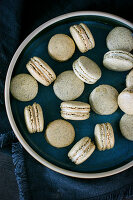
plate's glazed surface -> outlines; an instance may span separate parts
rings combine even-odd
[[[105,172],[101,176],[105,176],[113,174],[112,170],[115,170],[114,174],[122,170],[117,170],[129,163],[132,165],[133,155],[133,142],[126,140],[121,134],[119,127],[119,121],[124,113],[119,108],[114,114],[106,116],[97,115],[91,109],[90,118],[84,121],[75,121],[67,120],[74,126],[76,134],[74,142],[69,147],[58,149],[51,146],[47,143],[44,137],[45,131],[46,128],[49,122],[61,118],[60,113],[60,103],[63,102],[56,97],[53,91],[53,84],[47,87],[44,86],[39,83],[39,90],[36,98],[29,102],[22,102],[15,100],[11,95],[9,102],[6,98],[7,113],[12,126],[19,140],[24,147],[29,146],[32,148],[26,148],[35,158],[45,165],[58,172],[73,176],[83,177],[100,177],[99,173]],[[77,100],[89,103],[88,102],[89,95],[94,88],[101,84],[108,84],[116,88],[119,93],[125,88],[125,79],[128,72],[118,72],[110,71],[104,67],[102,63],[104,54],[108,51],[106,44],[106,38],[110,30],[117,26],[124,26],[132,30],[133,30],[129,22],[129,24],[123,22],[112,18],[108,16],[93,15],[81,12],[83,13],[72,16],[71,15],[66,18],[58,20],[46,27],[39,32],[33,37],[31,38],[23,49],[21,47],[22,53],[18,52],[15,61],[15,57],[13,66],[9,67],[13,69],[12,77],[17,74],[22,73],[27,73],[26,64],[32,56],[37,56],[41,58],[50,65],[57,75],[66,70],[72,70],[72,64],[75,59],[82,55],[87,56],[98,64],[101,69],[102,73],[101,79],[92,85],[85,84],[85,89],[82,95]],[[96,45],[95,48],[83,54],[77,48],[72,58],[67,61],[60,63],[52,59],[48,54],[48,42],[53,35],[59,33],[63,33],[70,36],[69,27],[74,24],[78,24],[82,22],[86,24],[90,29],[94,37]],[[113,126],[115,137],[115,145],[113,149],[101,152],[96,149],[90,158],[82,164],[77,166],[68,159],[67,153],[78,140],[85,136],[89,136],[94,141],[94,128],[97,123],[102,123],[104,122],[110,122]],[[42,133],[29,134],[26,128],[24,120],[24,107],[34,102],[39,103],[42,107],[44,113],[45,123],[45,129]],[[10,79],[9,76],[6,85],[5,95],[8,99]],[[11,110],[7,108],[11,105]],[[13,118],[16,123],[12,122]]]

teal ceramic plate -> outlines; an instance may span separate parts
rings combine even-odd
[[[106,44],[106,38],[110,30],[117,26],[123,26],[128,28],[133,31],[133,25],[129,22],[116,16],[105,13],[84,11],[86,12],[75,12],[60,16],[45,23],[30,34],[23,42],[17,50],[13,57],[7,73],[5,88],[5,100],[8,117],[15,134],[22,145],[34,158],[44,165],[60,173],[71,176],[82,178],[95,178],[107,176],[120,172],[132,166],[133,166],[133,142],[126,140],[121,134],[119,127],[119,121],[123,113],[119,108],[114,114],[106,116],[97,115],[92,111],[88,120],[82,121],[70,121],[74,127],[76,132],[75,141],[70,146],[60,149],[55,148],[49,145],[44,138],[45,130],[41,133],[29,134],[26,128],[23,115],[24,107],[35,102],[39,103],[41,105],[44,112],[45,123],[45,127],[52,121],[61,118],[60,113],[60,105],[61,101],[55,95],[53,91],[53,83],[48,87],[39,84],[39,92],[35,99],[29,102],[21,102],[16,100],[11,96],[9,91],[11,78],[15,75],[21,73],[28,73],[28,72],[25,66],[31,57],[36,56],[40,57],[46,61],[53,69],[57,75],[66,70],[72,70],[72,64],[75,59],[82,55],[87,56],[96,62],[100,67],[102,71],[102,77],[95,85],[89,85],[85,84],[85,89],[82,95],[77,100],[88,102],[89,95],[95,87],[101,84],[108,84],[114,86],[120,93],[125,87],[125,78],[128,72],[118,72],[110,71],[102,65],[103,56],[108,50]],[[86,24],[90,29],[94,37],[96,45],[95,48],[83,54],[76,47],[76,52],[70,60],[62,63],[53,60],[48,54],[48,42],[53,35],[59,33],[63,33],[70,36],[69,27],[74,24],[78,24],[82,22]],[[111,123],[113,127],[115,135],[115,146],[113,149],[102,152],[96,150],[90,158],[82,164],[77,166],[68,159],[67,154],[73,145],[81,138],[85,136],[90,136],[94,141],[94,128],[97,123],[107,122],[107,121]]]

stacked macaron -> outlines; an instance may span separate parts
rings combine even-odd
[[[38,92],[38,82],[44,86],[48,86],[53,83],[53,90],[56,97],[63,101],[60,105],[62,119],[56,119],[48,124],[45,130],[45,138],[48,144],[56,148],[63,148],[68,146],[73,143],[76,137],[74,126],[66,120],[87,120],[90,116],[90,110],[92,109],[97,115],[111,115],[120,107],[122,111],[126,113],[120,120],[120,129],[123,136],[127,139],[133,141],[133,137],[132,133],[133,125],[133,70],[126,76],[126,88],[119,95],[117,90],[110,85],[104,84],[97,86],[91,93],[89,97],[89,103],[87,102],[76,101],[77,98],[81,96],[84,91],[85,84],[94,84],[99,81],[102,75],[102,71],[95,61],[86,56],[80,56],[75,60],[73,61],[72,70],[64,71],[57,76],[51,67],[40,57],[35,56],[30,58],[26,65],[27,70],[31,74],[20,74],[12,78],[10,90],[13,97],[20,101],[30,101],[35,98]],[[51,37],[48,43],[48,55],[57,62],[65,62],[71,58],[75,52],[75,48],[77,47],[81,53],[85,53],[94,48],[95,46],[95,40],[90,30],[86,24],[82,23],[70,26],[70,31],[71,37],[65,34],[56,34]],[[117,27],[110,31],[106,39],[106,44],[109,50],[103,57],[103,64],[107,69],[115,71],[126,71],[133,68],[133,55],[130,53],[133,48],[133,39],[131,31],[124,27]],[[82,163],[90,157],[97,147],[97,150],[102,151],[108,150],[113,148],[115,143],[115,138],[112,125],[109,122],[94,125],[94,143],[89,136],[82,137],[79,141],[77,141],[68,153],[69,159],[77,165]],[[24,108],[24,117],[26,126],[29,133],[43,132],[44,128],[44,119],[42,107],[37,102],[32,105],[29,105]]]

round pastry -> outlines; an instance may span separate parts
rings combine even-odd
[[[83,93],[84,89],[84,82],[83,82],[76,76],[72,70],[68,70],[68,71],[63,72],[59,75],[55,81],[53,86],[54,92],[58,98],[64,101],[75,100],[77,98]]]
[[[133,141],[133,115],[130,115],[124,114],[121,119],[120,122],[120,129],[123,136],[127,139]]]
[[[95,150],[95,146],[93,142],[90,141],[92,140],[88,137],[84,137],[76,143],[69,152],[68,155],[68,156],[71,160],[73,162],[77,165],[81,164],[82,163],[88,159],[94,151]]]
[[[90,105],[86,103],[77,101],[65,101],[67,102],[62,102],[60,106],[61,110],[61,115],[64,119],[77,120],[85,120],[89,118],[90,114]]]
[[[103,61],[103,65],[110,70],[117,71],[126,71],[131,69],[132,67],[133,69],[133,55],[131,53],[124,51],[118,50],[114,50],[112,51],[108,51],[104,56]]]
[[[108,115],[113,113],[117,110],[118,106],[117,100],[118,96],[118,94],[117,90],[113,87],[109,85],[100,85],[94,89],[91,93],[89,99],[89,100],[92,110],[98,114],[103,115]]]
[[[85,24],[81,23],[78,25],[74,25],[70,27],[70,32],[77,46],[81,53],[82,51],[82,53],[86,52],[91,49],[95,47],[95,42],[92,34],[88,27]]]
[[[126,88],[119,94],[118,99],[118,104],[121,110],[127,114],[129,115],[133,115],[133,88]]]
[[[20,101],[29,101],[33,99],[34,99],[38,92],[38,84],[37,82],[31,75],[27,74],[19,74],[15,76],[11,81],[10,89],[11,93],[13,96],[15,98]]]
[[[67,60],[71,58],[75,51],[75,44],[73,40],[67,35],[63,34],[57,34],[53,36],[50,40],[48,44],[48,52],[51,57],[56,60],[62,62]]]
[[[73,70],[74,72],[77,76],[79,78],[84,82],[88,84],[93,84],[100,79],[101,75],[102,74],[100,69],[98,65],[95,62],[88,58],[84,56],[80,56],[75,62],[74,60],[73,66]]]
[[[133,48],[133,39],[132,32],[128,29],[124,27],[116,27],[111,31],[110,31],[106,39],[107,46],[109,50],[121,50],[130,52]]]
[[[32,58],[31,58],[29,62],[26,65],[26,67],[30,74],[39,82],[45,86],[49,86],[56,78],[56,76],[54,72],[49,65],[40,58],[38,57],[34,57]]]
[[[32,106],[30,105],[26,106],[24,110],[24,116],[26,125],[29,132],[29,133],[42,132],[44,128],[44,120],[43,113],[42,109],[40,105],[36,103],[35,102]]]
[[[101,151],[105,151],[104,150],[113,148],[114,146],[115,141],[113,129],[110,123],[106,122],[108,123],[96,124],[94,132],[96,144],[97,144],[97,148]]]
[[[71,144],[74,140],[75,136],[75,132],[73,126],[68,122],[64,120],[59,119],[57,120],[56,120],[50,123],[49,124],[46,129],[45,136],[47,142],[51,145],[55,147],[60,148],[65,147]]]

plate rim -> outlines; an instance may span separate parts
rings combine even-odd
[[[61,15],[49,20],[41,25],[28,35],[20,45],[17,49],[13,56],[11,61],[6,75],[5,86],[4,94],[5,100],[5,105],[8,118],[11,126],[18,140],[29,154],[35,159],[45,166],[51,169],[52,170],[62,174],[65,175],[78,178],[100,178],[110,176],[121,172],[133,166],[133,160],[126,164],[122,166],[115,169],[104,172],[92,173],[75,172],[73,171],[64,169],[53,164],[49,162],[36,153],[24,139],[18,129],[14,119],[13,116],[10,103],[10,82],[12,73],[16,62],[19,56],[25,47],[30,41],[35,36],[44,29],[54,23],[71,17],[81,16],[83,15],[105,17],[119,21],[127,25],[132,28],[133,28],[133,24],[127,20],[123,18],[116,15],[104,12],[94,11],[75,11],[77,12],[72,12]]]

